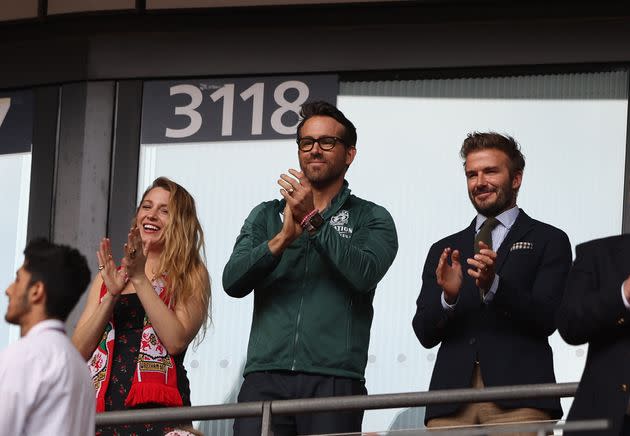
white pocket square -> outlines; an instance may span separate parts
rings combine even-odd
[[[516,242],[511,246],[510,251],[518,250],[521,249],[532,250],[534,246],[532,242]]]

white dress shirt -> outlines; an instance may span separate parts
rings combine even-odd
[[[496,218],[499,222],[491,232],[492,240],[492,245],[493,251],[497,252],[502,243],[514,224],[520,212],[519,206],[515,206],[507,210],[496,216]],[[495,274],[493,282],[490,288],[485,294],[483,303],[487,304],[493,299],[497,291],[499,283],[499,275]],[[488,218],[478,213],[476,220],[475,235],[479,232],[483,224]],[[442,306],[446,310],[453,310],[457,303],[458,299],[452,304],[448,304],[445,299],[444,292],[442,292],[441,299]],[[463,270],[467,269],[466,259],[461,259]]]
[[[64,436],[95,435],[95,392],[86,363],[66,335],[63,322],[50,319],[40,322],[32,327],[26,335],[0,352],[0,433],[4,435],[19,436],[55,435]]]

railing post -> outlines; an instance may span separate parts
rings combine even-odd
[[[273,432],[271,426],[271,416],[272,418],[271,409],[271,401],[263,401],[262,415],[261,436],[273,436]]]

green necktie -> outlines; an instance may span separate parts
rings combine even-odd
[[[492,238],[491,232],[500,222],[495,217],[491,217],[486,220],[482,225],[479,231],[475,237],[474,244],[474,253],[478,254],[480,250],[479,245],[480,241],[484,242],[490,249],[493,249]]]
[[[480,241],[484,242],[490,249],[493,249],[492,237],[491,233],[494,228],[500,223],[495,217],[491,217],[486,220],[482,225],[479,231],[475,237],[474,244],[474,250],[475,254],[479,253],[480,249],[479,244]],[[483,303],[485,296],[485,291],[480,288],[479,290],[481,302]]]

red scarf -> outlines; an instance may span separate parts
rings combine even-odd
[[[180,407],[184,405],[177,386],[177,377],[174,359],[167,353],[166,348],[162,345],[149,320],[145,314],[137,362],[131,388],[125,401],[125,406],[130,408],[142,404],[152,403],[170,407]],[[112,318],[107,325],[101,340],[88,363],[96,392],[96,412],[105,412],[105,397],[111,374],[111,367],[114,354],[115,328]],[[155,291],[170,309],[170,299],[166,291],[164,281],[157,278],[152,284]],[[107,289],[103,282],[100,292],[100,300],[106,295]]]

